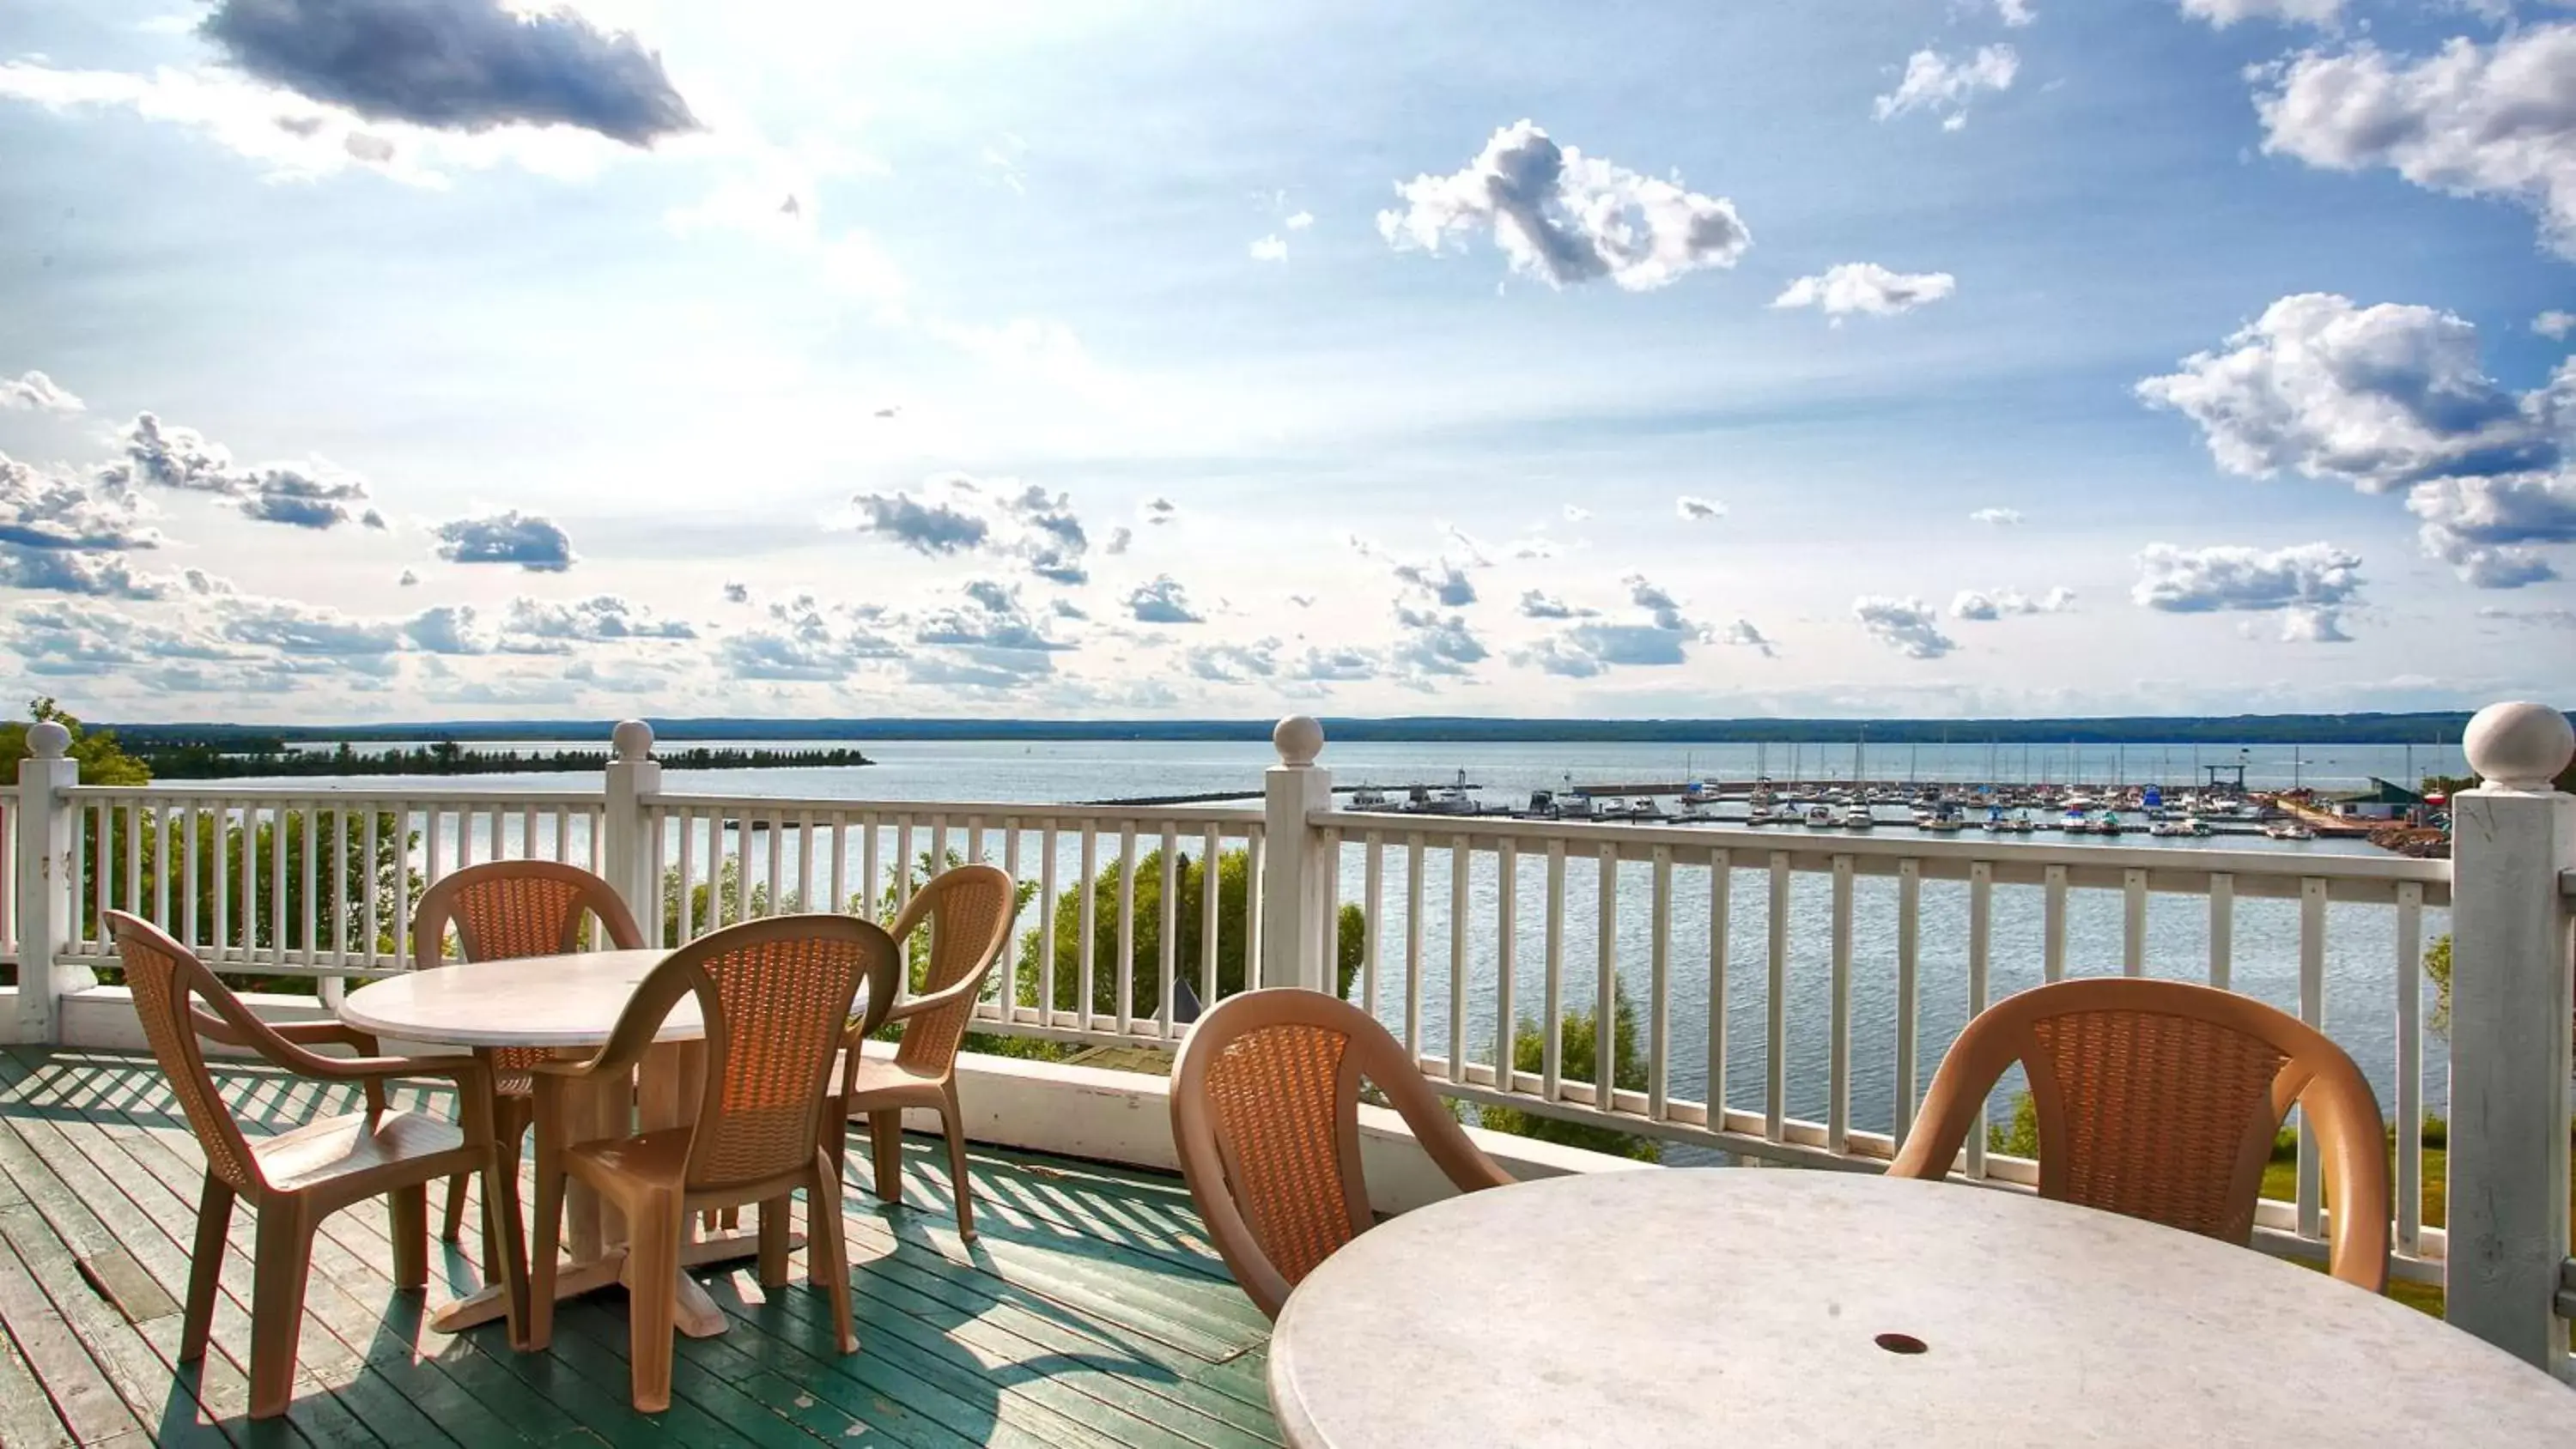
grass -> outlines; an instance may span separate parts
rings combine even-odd
[[[2422,1222],[2427,1226],[2444,1226],[2446,1221],[2447,1151],[2433,1131],[2428,1131],[2422,1158]],[[2295,1135],[2289,1135],[2285,1149],[2277,1147],[2263,1178],[2263,1196],[2288,1201],[2296,1200]],[[2444,1312],[2444,1291],[2441,1285],[2391,1279],[2387,1291],[2389,1297],[2437,1318]],[[2571,1213],[2576,1213],[2576,1161],[2572,1161],[2570,1187]],[[2322,1263],[2306,1264],[2323,1272]]]

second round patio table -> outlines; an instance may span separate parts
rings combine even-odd
[[[637,986],[671,952],[643,948],[421,968],[350,991],[338,1010],[343,1022],[386,1039],[488,1051],[494,1048],[550,1048],[577,1060],[603,1046]],[[570,1082],[565,1104],[575,1136],[612,1136],[685,1124],[693,1119],[704,1075],[703,1027],[695,995],[684,995],[673,1008],[632,1082]],[[567,1187],[564,1246],[570,1259],[559,1272],[557,1297],[565,1299],[625,1281],[624,1233],[616,1211],[576,1178]],[[682,1267],[752,1257],[757,1251],[756,1233],[696,1233],[683,1244]],[[677,1326],[692,1337],[710,1337],[724,1332],[724,1314],[684,1272],[680,1280]],[[504,1316],[499,1288],[487,1287],[432,1314],[430,1326],[450,1333]]]
[[[1288,1299],[1270,1343],[1269,1388],[1292,1449],[1493,1449],[1497,1446],[2004,1445],[2576,1445],[2576,1392],[2482,1341],[2394,1301],[2244,1247],[2022,1193],[1860,1174],[1736,1168],[1626,1171],[1561,1177],[1467,1194],[1402,1215],[1361,1235],[1313,1270]]]

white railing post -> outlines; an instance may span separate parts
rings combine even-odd
[[[1307,824],[1310,813],[1331,808],[1331,771],[1315,763],[1325,740],[1320,722],[1303,715],[1284,718],[1274,729],[1273,742],[1281,762],[1265,771],[1262,944],[1256,984],[1263,987],[1293,986],[1330,993],[1336,989],[1331,923],[1324,920],[1325,871],[1333,865],[1324,859],[1320,833]]]
[[[615,726],[606,774],[601,857],[606,877],[625,902],[638,924],[650,929],[661,883],[653,878],[650,820],[643,800],[661,791],[661,765],[650,757],[654,738],[650,725],[640,720],[627,720]]]
[[[2464,733],[2465,754],[2484,783],[2453,798],[2453,951],[2446,1292],[2447,1321],[2547,1370],[2559,1371],[2566,1356],[2568,1326],[2557,1314],[2556,1299],[2569,1249],[2571,1024],[2576,1021],[2576,984],[2571,984],[2571,922],[2561,873],[2576,868],[2576,798],[2556,791],[2552,782],[2576,750],[2576,735],[2559,711],[2536,703],[2506,703],[2481,710]]]
[[[78,783],[78,762],[66,756],[71,736],[62,724],[47,719],[33,724],[27,732],[28,755],[19,765],[17,880],[10,885],[16,890],[19,934],[17,1040],[30,1043],[53,1042],[59,1035],[58,1001],[62,994],[96,985],[95,973],[83,966],[58,964],[57,958],[70,948],[79,925],[74,859],[77,812],[65,793]]]

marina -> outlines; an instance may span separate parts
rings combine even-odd
[[[2202,784],[2098,786],[1979,782],[1927,783],[1891,780],[1779,781],[1764,779],[1577,783],[1569,775],[1560,786],[1497,799],[1461,771],[1447,783],[1335,784],[1346,809],[1404,815],[1799,828],[1864,832],[1886,827],[1942,834],[2124,836],[2170,839],[2228,836],[2300,841],[2322,838],[2366,839],[2388,822],[2342,816],[2333,811],[2331,798],[2312,791],[2247,790],[2218,769]],[[1259,799],[1259,793],[1237,790],[1086,802],[1121,807],[1228,803]]]

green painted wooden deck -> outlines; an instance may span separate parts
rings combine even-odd
[[[0,1052],[0,1446],[291,1445],[1065,1445],[1227,1449],[1278,1443],[1262,1382],[1268,1325],[1224,1274],[1177,1179],[985,1150],[970,1168],[980,1237],[969,1247],[955,1235],[944,1155],[918,1140],[907,1155],[906,1205],[891,1208],[854,1183],[844,1193],[861,1352],[835,1354],[823,1298],[801,1285],[765,1294],[745,1265],[698,1274],[731,1321],[722,1337],[680,1341],[673,1408],[647,1417],[628,1407],[624,1300],[613,1291],[566,1305],[548,1353],[513,1353],[499,1324],[451,1338],[425,1329],[423,1297],[394,1290],[381,1200],[331,1218],[319,1242],[302,1336],[298,1399],[288,1417],[255,1424],[244,1418],[252,1230],[247,1210],[235,1215],[210,1352],[201,1366],[173,1367],[202,1157],[150,1060],[89,1051]],[[277,1131],[354,1105],[356,1095],[253,1066],[218,1066],[218,1077],[250,1132]],[[476,1283],[472,1237],[459,1252],[433,1242],[431,1300]],[[443,1111],[430,1091],[398,1099]]]

